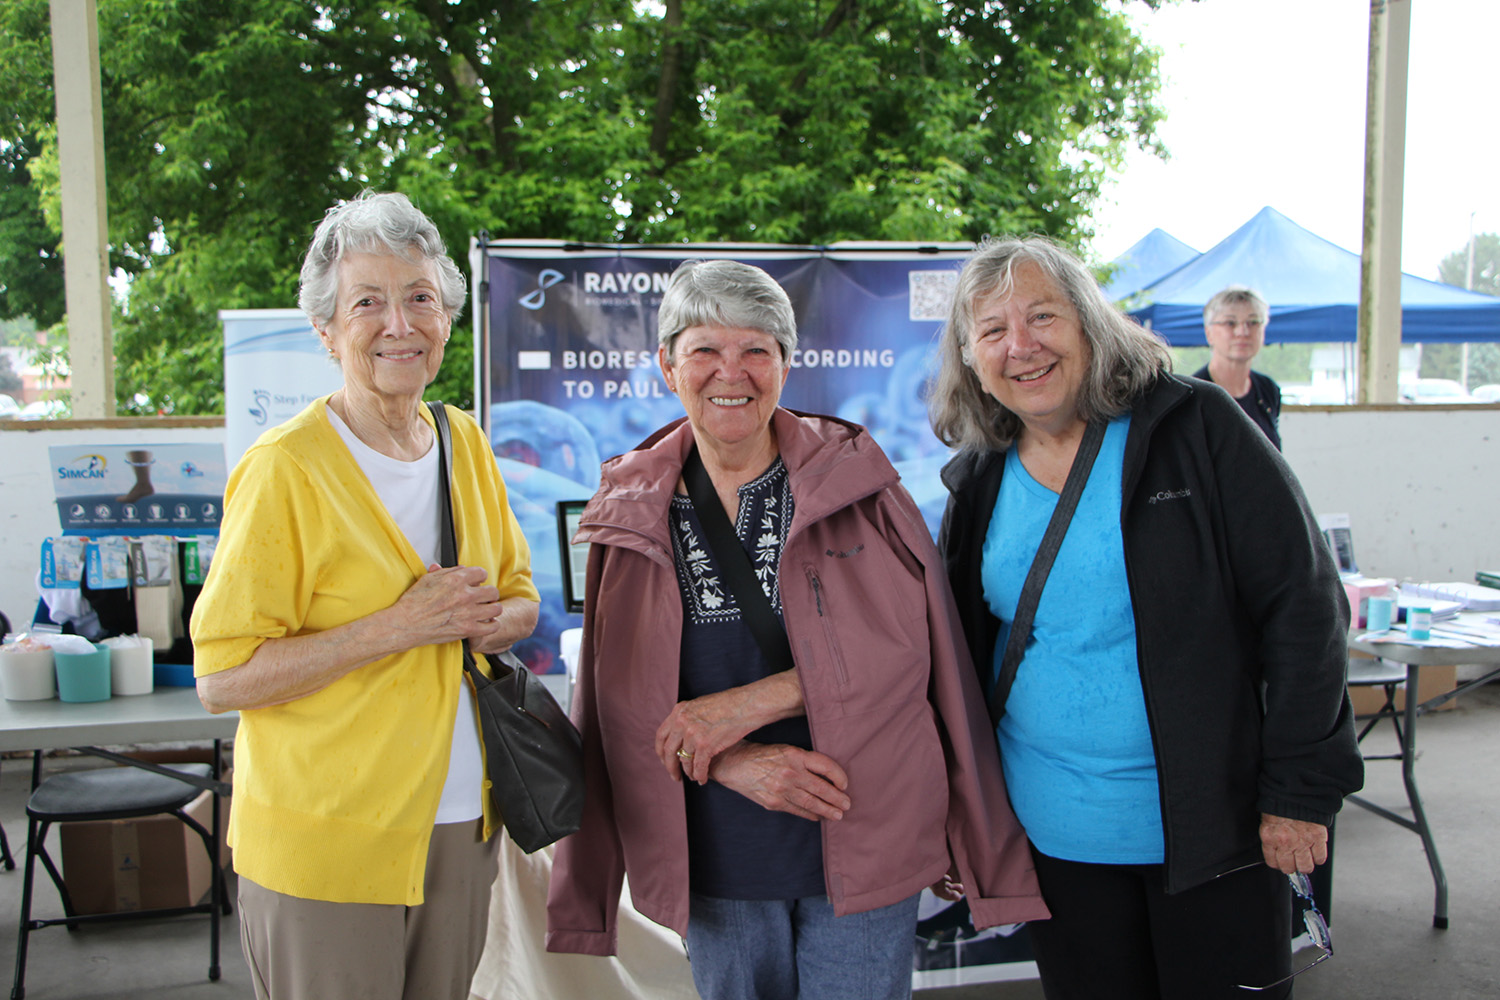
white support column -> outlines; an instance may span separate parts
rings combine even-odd
[[[1401,253],[1408,56],[1410,33],[1411,0],[1371,0],[1363,240],[1358,335],[1358,402],[1396,402],[1401,334]]]
[[[97,0],[50,0],[61,190],[64,264],[73,416],[77,418],[102,418],[115,416],[114,370],[108,256],[108,241],[101,90],[97,21]]]

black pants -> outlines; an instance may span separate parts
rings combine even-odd
[[[1053,1000],[1242,1000],[1255,997],[1286,998],[1291,996],[1291,983],[1263,993],[1240,989],[1239,985],[1265,986],[1290,974],[1290,888],[1285,875],[1259,864],[1174,895],[1165,894],[1163,865],[1107,865],[1072,862],[1049,857],[1032,848],[1040,887],[1053,919],[1028,924],[1046,998]]]

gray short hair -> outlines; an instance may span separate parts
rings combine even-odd
[[[783,361],[789,360],[799,341],[795,315],[788,293],[766,272],[755,266],[731,260],[689,260],[680,265],[671,275],[658,311],[658,342],[672,358],[676,336],[684,330],[696,326],[713,326],[752,329],[771,334],[780,347]]]
[[[1253,306],[1263,326],[1269,323],[1269,305],[1263,296],[1255,290],[1245,285],[1233,284],[1215,294],[1204,307],[1204,326],[1210,325],[1215,316],[1227,306],[1235,304],[1247,303]]]
[[[315,232],[301,267],[298,305],[313,324],[321,329],[333,316],[337,303],[338,265],[347,255],[357,253],[379,253],[400,256],[412,261],[430,261],[436,265],[443,307],[451,323],[465,302],[465,278],[447,254],[445,244],[434,223],[403,194],[367,191],[328,210]]]
[[[1022,431],[1022,420],[987,393],[967,361],[976,299],[991,294],[1009,294],[1017,264],[1032,263],[1058,285],[1076,311],[1091,355],[1078,400],[1079,416],[1086,421],[1110,419],[1125,412],[1165,372],[1171,371],[1171,356],[1163,340],[1114,308],[1080,259],[1064,247],[1043,236],[986,238],[960,270],[947,323],[939,338],[940,369],[930,385],[929,413],[934,432],[949,447],[1005,450]]]

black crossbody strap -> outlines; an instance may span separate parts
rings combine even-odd
[[[728,589],[733,594],[769,665],[776,670],[791,669],[794,665],[787,635],[756,575],[750,560],[732,527],[695,444],[688,455],[683,468],[683,477],[709,545],[716,558]]]
[[[439,496],[440,518],[440,564],[445,567],[457,565],[456,534],[452,513],[450,484],[452,468],[451,449],[451,432],[444,405],[440,402],[428,402],[427,405],[433,417],[436,429],[439,463],[441,467]]]
[[[450,486],[452,471],[451,432],[444,405],[440,402],[427,402],[435,423],[439,453],[440,475],[439,503],[440,511],[440,564],[445,567],[457,565],[457,544]],[[476,685],[482,680],[488,681],[479,672],[467,639],[462,642],[463,663],[465,671],[473,675],[472,679]],[[494,670],[500,671],[506,668],[496,660]]]
[[[988,704],[992,724],[998,725],[1028,642],[1038,602],[1056,556],[1060,548],[1102,442],[1105,429],[1103,422],[1090,422],[1087,427],[1076,453],[1063,489],[1025,580],[1011,627],[999,674]]]

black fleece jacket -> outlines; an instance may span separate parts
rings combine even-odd
[[[1258,829],[1261,812],[1329,825],[1346,795],[1362,787],[1363,769],[1345,684],[1349,611],[1332,556],[1296,478],[1282,458],[1221,388],[1164,373],[1134,407],[1123,460],[1121,530],[1137,636],[1137,656],[1159,775],[1168,892],[1178,892],[1261,858]],[[939,541],[973,658],[986,691],[992,686],[993,652],[999,625],[982,597],[981,554],[1004,468],[1004,452],[962,451],[942,471],[950,496]]]

